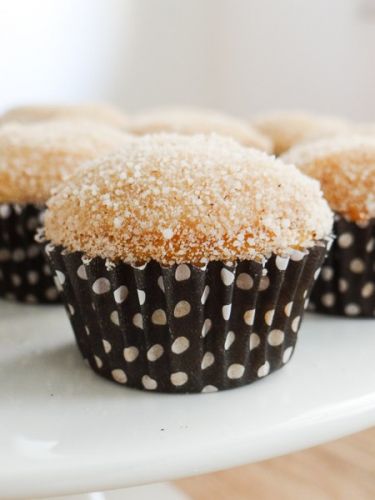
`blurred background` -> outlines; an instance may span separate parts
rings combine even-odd
[[[361,120],[373,119],[375,114],[375,0],[131,0],[0,0],[0,110],[12,105],[32,103],[108,100],[130,111],[161,104],[192,104],[218,108],[244,116],[269,108],[303,108],[330,113],[337,113]]]

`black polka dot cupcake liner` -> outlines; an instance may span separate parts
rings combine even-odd
[[[50,266],[44,255],[43,246],[35,241],[35,232],[42,222],[44,207],[31,204],[13,204],[1,203],[0,208],[0,298],[30,303],[54,303],[60,301],[59,294],[54,283]]]
[[[301,319],[313,284],[317,269],[321,267],[326,251],[326,243],[320,243],[305,253],[295,252],[288,258],[273,256],[263,264],[253,261],[242,261],[235,263],[211,262],[204,268],[186,264],[164,267],[153,261],[139,267],[123,263],[109,264],[101,258],[86,260],[80,252],[70,253],[47,242],[46,251],[61,285],[66,308],[81,352],[94,371],[112,381],[139,389],[172,393],[208,392],[239,387],[263,378],[286,364],[293,354]]]
[[[361,223],[351,222],[340,216],[336,216],[334,226],[335,239],[322,268],[320,275],[312,292],[309,309],[326,314],[341,315],[351,317],[375,317],[375,219]]]

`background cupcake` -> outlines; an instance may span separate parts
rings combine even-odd
[[[0,117],[0,124],[12,122],[25,123],[53,120],[79,120],[92,121],[117,128],[125,128],[128,124],[128,119],[120,110],[113,106],[103,103],[87,103],[89,104],[65,105],[44,105],[22,106],[11,108]]]
[[[259,132],[245,122],[237,118],[215,111],[206,109],[186,107],[166,107],[149,110],[134,116],[129,125],[129,132],[140,135],[164,132],[177,133],[186,135],[215,133],[225,136],[231,137],[243,145],[256,148],[267,152],[271,152],[273,148],[272,141],[265,135]]]
[[[318,183],[301,174],[297,169],[263,153],[242,147],[233,141],[218,137],[161,135],[144,137],[127,145],[121,153],[87,164],[61,185],[48,203],[45,222],[47,254],[62,285],[67,310],[82,354],[97,373],[114,381],[143,389],[170,392],[203,392],[240,386],[259,379],[284,365],[291,357],[304,308],[316,273],[324,257],[326,241],[332,227],[332,215],[320,192]]]
[[[88,122],[74,121],[25,124],[10,123],[0,127],[0,297],[29,302],[55,302],[59,297],[53,282],[49,266],[45,263],[41,248],[34,240],[36,228],[40,225],[45,203],[50,195],[51,189],[83,162],[118,148],[123,144],[126,136],[113,128]]]
[[[292,148],[284,157],[286,161],[292,162],[305,173],[319,180],[325,196],[336,215],[334,227],[336,238],[312,294],[311,305],[318,311],[334,314],[371,317],[375,315],[375,196],[375,139],[366,137],[343,137],[334,139],[328,139]]]
[[[272,142],[274,146],[274,154],[279,155],[288,150],[293,146],[301,142],[338,135],[348,131],[351,127],[350,123],[340,118],[303,111],[271,111],[255,117],[251,123],[260,132],[269,138]]]

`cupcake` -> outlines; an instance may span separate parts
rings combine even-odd
[[[332,214],[320,191],[318,183],[302,174],[294,167],[256,150],[242,147],[234,141],[217,136],[176,136],[167,134],[143,137],[126,145],[122,152],[87,164],[60,185],[48,203],[45,220],[46,253],[61,284],[66,307],[81,353],[96,373],[109,379],[135,388],[165,392],[206,392],[237,387],[255,381],[282,367],[292,356],[305,304],[317,272],[325,255],[332,224]]]
[[[272,142],[274,146],[274,154],[279,155],[285,152],[295,145],[302,142],[337,135],[348,131],[351,125],[345,120],[329,116],[300,111],[275,111],[262,114],[255,118],[251,123],[257,130],[269,138]]]
[[[9,122],[28,123],[53,120],[79,120],[92,121],[117,128],[123,128],[127,126],[128,120],[126,116],[118,109],[108,104],[100,103],[92,103],[90,104],[66,105],[44,105],[22,106],[14,107],[3,114],[0,118],[0,124]]]
[[[335,214],[334,231],[336,238],[312,294],[311,307],[320,312],[337,315],[371,317],[375,315],[375,154],[375,138],[353,136],[318,141],[310,144],[295,146],[283,158],[287,161],[293,162],[302,172],[320,181],[325,196]]]
[[[58,300],[58,294],[53,282],[50,269],[45,261],[41,246],[34,241],[35,231],[40,226],[45,204],[52,188],[84,161],[96,158],[99,154],[106,154],[122,145],[126,136],[113,128],[88,122],[49,122],[26,124],[10,123],[0,127],[0,297],[33,303],[38,302],[54,302]]]
[[[272,152],[272,144],[269,138],[264,135],[242,120],[211,110],[186,107],[167,107],[165,108],[153,109],[139,114],[133,117],[128,129],[131,133],[141,135],[167,132],[187,135],[215,133],[224,136],[231,137],[244,146],[251,147],[268,152]]]

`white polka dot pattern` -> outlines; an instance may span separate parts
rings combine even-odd
[[[142,290],[137,290],[138,300],[139,300],[139,304],[142,305],[144,304],[146,299],[146,295],[144,291]]]
[[[188,301],[184,300],[180,300],[176,305],[174,309],[174,315],[176,318],[180,318],[189,314],[191,310],[191,307]]]
[[[263,291],[268,289],[270,281],[268,276],[262,276],[261,281],[260,279],[259,291]]]
[[[157,387],[157,382],[149,376],[148,375],[144,375],[142,378],[142,383],[143,387],[147,390],[155,390]]]
[[[157,282],[160,289],[164,292],[165,292],[165,287],[164,283],[163,276],[159,276]]]
[[[185,264],[180,264],[182,265],[178,265],[175,272],[175,279],[178,281],[182,281],[187,280],[190,278],[191,274],[190,268]]]
[[[163,354],[164,353],[164,349],[162,345],[160,344],[154,344],[147,352],[147,358],[148,360],[153,362],[158,360]]]
[[[289,317],[290,317],[293,305],[293,301],[290,302],[285,306],[284,311],[286,316]]]
[[[171,383],[175,386],[181,386],[185,384],[188,380],[188,375],[184,372],[175,372],[177,373],[172,373],[170,377]]]
[[[188,338],[183,336],[176,338],[173,342],[171,348],[172,352],[176,354],[181,354],[186,351],[189,347],[190,346],[190,342]]]
[[[375,219],[368,221],[366,224],[351,222],[337,215],[334,226],[334,231],[337,235],[312,292],[309,309],[322,313],[347,316],[375,317],[375,270],[373,266],[375,259]]]
[[[134,326],[135,326],[140,329],[143,329],[143,319],[141,314],[140,313],[136,313],[133,317],[133,321],[132,319]]]
[[[212,385],[208,385],[204,386],[201,392],[204,393],[208,393],[217,392],[218,390],[218,388],[216,386]]]
[[[127,381],[127,377],[125,373],[122,369],[115,369],[111,371],[111,373],[113,380],[121,384],[125,384]]]
[[[337,240],[338,244],[339,247],[345,249],[349,247],[353,244],[354,238],[352,234],[347,232],[340,234]]]
[[[112,347],[110,343],[110,342],[105,339],[102,340],[104,350],[107,354],[111,351]]]
[[[201,369],[204,370],[208,368],[214,364],[215,358],[213,353],[211,352],[206,352],[203,357],[201,364]]]
[[[225,321],[229,320],[231,314],[232,304],[227,304],[229,305],[224,305],[222,308],[222,315]]]
[[[221,273],[221,278],[224,284],[224,285],[228,286],[232,285],[232,284],[234,280],[234,274],[225,268],[222,268]]]
[[[92,288],[95,294],[100,295],[109,292],[111,287],[110,282],[107,278],[101,277],[97,279],[96,279],[92,286]]]
[[[324,247],[317,247],[306,254],[294,259],[272,257],[263,264],[249,261],[230,263],[213,262],[202,268],[186,264],[162,268],[154,262],[139,267],[123,264],[107,267],[102,259],[82,260],[82,255],[65,253],[58,248],[49,250],[55,276],[64,276],[64,295],[76,311],[70,318],[82,351],[93,369],[101,375],[119,383],[151,391],[172,392],[208,392],[240,386],[254,381],[283,366],[293,352],[304,304],[308,298],[315,270],[322,264]],[[86,278],[82,277],[82,265],[85,265]],[[369,293],[370,287],[366,286],[363,294]]]
[[[94,355],[94,360],[98,369],[102,368],[103,364],[102,360],[96,355]]]
[[[269,326],[273,325],[272,324],[275,312],[275,311],[273,308],[272,310],[268,310],[265,314],[265,323]]]
[[[248,325],[251,326],[254,324],[255,314],[255,309],[253,309],[245,311],[243,318],[244,318],[244,322]]]
[[[126,299],[128,295],[128,289],[126,286],[122,285],[121,284],[114,292],[114,299],[117,304],[119,304],[123,303]]]
[[[261,340],[258,334],[252,332],[249,338],[249,346],[250,352],[261,344]]]
[[[84,264],[81,264],[77,270],[77,274],[79,278],[83,280],[87,280],[88,278],[86,268]]]
[[[15,301],[31,303],[53,303],[61,301],[55,282],[56,272],[52,277],[52,272],[44,257],[42,244],[35,242],[35,231],[41,223],[41,215],[45,208],[30,204],[16,204],[0,203],[0,297]],[[63,290],[60,282],[58,290]],[[48,268],[48,272],[44,271]]]
[[[120,321],[119,314],[117,310],[115,310],[111,312],[110,317],[110,321],[114,324],[118,326],[120,325]]]
[[[237,363],[233,363],[235,364],[231,364],[228,368],[227,373],[228,378],[233,379],[240,379],[243,375],[245,371],[245,367],[241,364]]]
[[[133,346],[131,346],[124,348],[123,353],[123,354],[125,361],[129,362],[130,363],[136,360],[139,354],[139,351],[137,347]]]
[[[202,328],[201,335],[203,339],[207,334],[211,328],[212,324],[212,322],[208,317],[204,322]]]
[[[209,293],[210,289],[208,285],[206,285],[203,292],[201,299],[201,303],[204,305],[206,303]]]
[[[235,334],[233,331],[229,331],[227,335],[225,340],[224,349],[227,350],[230,348],[235,340]]]
[[[253,286],[253,282],[254,284],[252,277],[247,273],[240,273],[237,278],[236,283],[237,287],[243,290],[250,290]]]
[[[284,339],[284,332],[280,330],[276,329],[274,329],[269,332],[267,340],[268,340],[268,344],[271,346],[279,346],[283,343]]]
[[[260,378],[265,376],[269,374],[270,370],[270,364],[267,360],[263,365],[260,366],[257,372],[258,377]]]
[[[152,313],[151,320],[153,324],[158,325],[166,325],[167,323],[167,319],[165,311],[162,309],[157,309]]]

